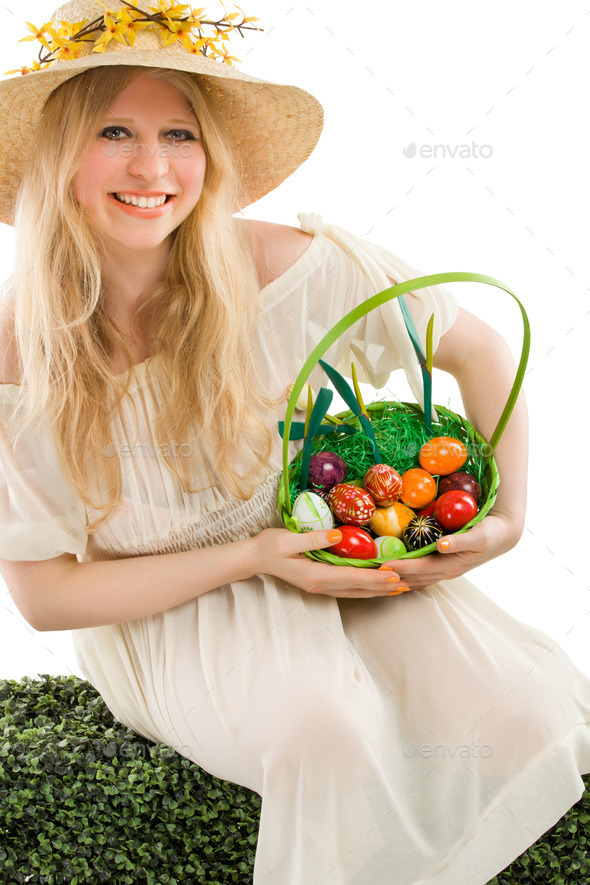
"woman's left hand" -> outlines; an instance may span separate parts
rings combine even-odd
[[[439,552],[413,559],[389,560],[380,567],[391,567],[404,579],[411,589],[421,589],[427,585],[461,576],[466,572],[512,549],[520,538],[522,532],[507,516],[491,511],[482,521],[463,533],[444,536],[437,541],[437,548]],[[441,541],[449,542],[447,546],[441,545]]]

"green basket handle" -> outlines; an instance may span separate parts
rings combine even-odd
[[[511,289],[500,281],[486,275],[464,272],[449,272],[423,276],[403,282],[399,282],[366,300],[363,304],[357,306],[336,323],[334,327],[326,334],[316,346],[304,364],[294,384],[288,401],[284,424],[283,439],[283,472],[282,479],[286,509],[289,515],[292,513],[289,486],[289,441],[291,424],[298,398],[309,376],[319,360],[344,331],[374,309],[409,292],[445,283],[468,281],[484,283],[504,290],[514,298],[520,307],[524,330],[522,351],[513,386],[503,411],[489,443],[492,454],[503,433],[518,397],[523,381],[530,348],[530,326],[527,314],[521,302]]]

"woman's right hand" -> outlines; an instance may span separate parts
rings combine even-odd
[[[325,562],[314,561],[305,555],[305,550],[316,550],[326,548],[336,543],[335,529],[296,533],[286,529],[268,528],[245,542],[255,557],[255,574],[269,574],[310,593],[327,595],[344,598],[365,598],[398,594],[411,589],[391,567],[367,568],[335,565]]]

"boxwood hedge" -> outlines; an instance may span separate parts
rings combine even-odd
[[[149,742],[115,721],[92,685],[76,677],[40,675],[40,679],[0,680],[0,882],[5,883],[115,883],[119,885],[136,882],[175,885],[222,885],[251,883],[261,801],[256,793],[216,778],[162,744]],[[588,840],[590,816],[590,778],[584,780],[587,788],[582,798],[549,832],[488,885],[525,885],[530,882],[566,885],[590,883]]]

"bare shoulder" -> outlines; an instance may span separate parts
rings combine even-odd
[[[18,365],[17,349],[14,331],[14,314],[12,308],[12,301],[7,298],[0,301],[0,384],[20,384],[20,375]]]
[[[296,227],[255,219],[237,219],[248,233],[254,254],[261,288],[266,285],[289,269],[305,252],[314,236]]]

